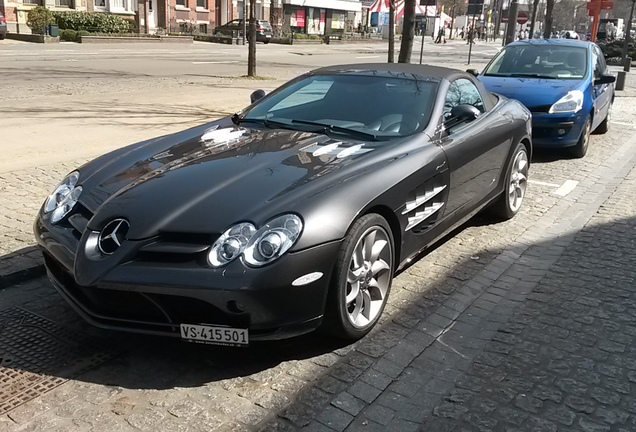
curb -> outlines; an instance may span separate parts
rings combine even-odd
[[[23,283],[46,274],[42,256],[38,248],[34,246],[30,246],[0,258],[0,289],[5,289],[15,285]]]

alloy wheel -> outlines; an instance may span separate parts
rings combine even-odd
[[[382,227],[372,226],[365,231],[358,241],[353,251],[348,270],[345,302],[347,318],[352,325],[357,328],[363,328],[371,323],[376,319],[383,309],[390,286],[392,277],[391,271],[392,255],[392,248],[388,234]]]

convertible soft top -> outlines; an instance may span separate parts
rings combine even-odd
[[[394,76],[402,74],[409,75],[423,79],[437,81],[443,79],[448,79],[458,73],[463,74],[465,73],[457,69],[426,65],[422,65],[398,63],[367,63],[365,64],[355,64],[332,66],[321,68],[313,71],[313,73],[318,74],[347,73],[368,74],[380,74],[388,76]]]

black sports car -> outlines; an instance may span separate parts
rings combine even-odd
[[[353,341],[369,333],[384,309],[394,274],[423,250],[485,207],[500,218],[510,218],[518,212],[525,194],[531,150],[531,115],[519,102],[489,93],[472,75],[456,70],[427,66],[384,64],[329,66],[298,77],[268,95],[257,90],[252,104],[239,113],[186,131],[138,143],[104,155],[69,174],[46,200],[35,222],[35,235],[43,251],[49,276],[59,293],[89,322],[103,328],[180,337],[186,340],[244,346],[251,341],[283,338],[308,332],[322,325],[339,337]]]

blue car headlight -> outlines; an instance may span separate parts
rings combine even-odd
[[[228,229],[215,242],[208,253],[208,264],[213,267],[220,267],[229,263],[242,254],[246,264],[257,267],[265,265],[277,259],[292,247],[300,236],[303,226],[302,220],[297,215],[287,214],[271,220],[258,230],[251,223],[240,223]]]
[[[56,223],[63,219],[73,208],[77,202],[82,191],[82,187],[77,185],[80,173],[77,170],[71,173],[58,184],[54,191],[49,196],[44,203],[43,212],[46,214],[51,213],[51,223]]]
[[[568,92],[565,96],[560,99],[550,107],[549,112],[550,114],[557,113],[575,113],[582,109],[584,97],[583,92],[579,90],[573,90]]]

